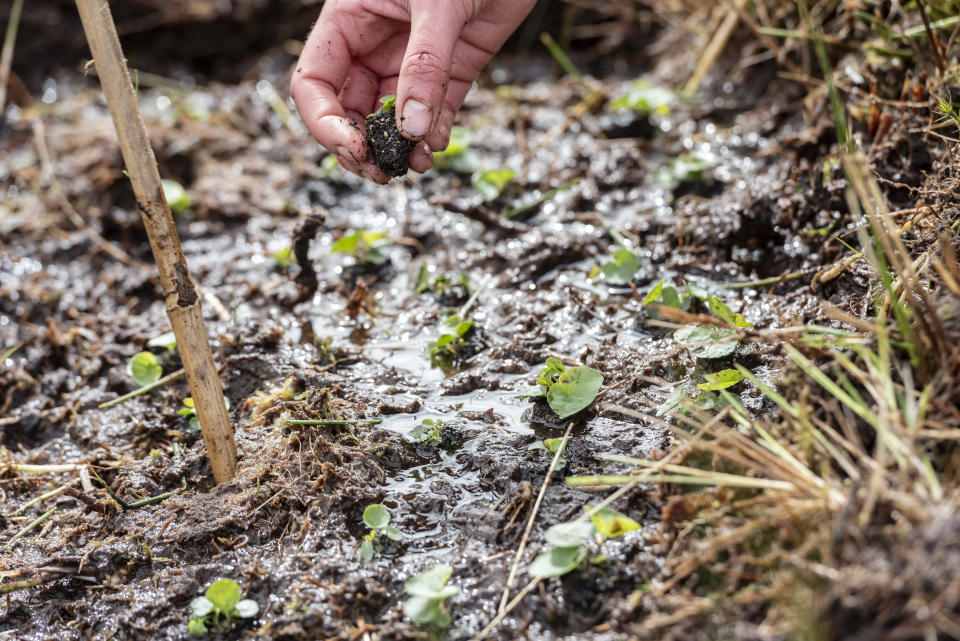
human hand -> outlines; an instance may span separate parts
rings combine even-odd
[[[410,168],[421,173],[433,167],[432,152],[446,149],[455,117],[477,75],[532,8],[536,0],[327,0],[300,56],[291,81],[291,93],[304,122],[313,136],[337,157],[341,165],[348,170],[382,184],[390,179],[374,165],[365,141],[365,116],[374,111],[382,95],[397,94],[397,127],[406,138],[419,142],[410,156]]]

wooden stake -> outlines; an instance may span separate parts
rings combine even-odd
[[[76,0],[85,33],[119,139],[123,158],[129,174],[158,269],[165,298],[167,313],[173,328],[216,481],[222,483],[230,480],[236,472],[237,449],[207,335],[197,292],[189,274],[172,216],[164,196],[156,161],[138,105],[137,99],[109,8],[107,0]]]

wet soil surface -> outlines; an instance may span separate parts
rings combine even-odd
[[[810,127],[800,109],[801,89],[762,66],[719,76],[700,102],[676,104],[669,115],[649,118],[606,110],[569,119],[581,89],[574,83],[545,81],[472,91],[460,122],[473,135],[465,160],[476,169],[512,168],[518,177],[499,201],[483,202],[465,174],[446,168],[377,187],[330,166],[294,117],[270,106],[283,78],[201,88],[141,87],[140,96],[163,175],[185,185],[193,204],[177,222],[191,270],[198,282],[240,449],[240,471],[235,481],[215,488],[199,435],[179,413],[188,391],[182,379],[104,411],[97,405],[136,388],[125,365],[151,338],[169,330],[147,244],[101,96],[77,77],[6,129],[0,224],[0,347],[18,346],[0,368],[2,444],[10,464],[91,464],[116,494],[130,501],[172,492],[167,499],[137,509],[121,509],[98,487],[84,492],[74,472],[2,475],[2,543],[53,506],[53,516],[0,551],[3,582],[41,578],[44,585],[11,593],[0,613],[0,639],[186,639],[189,602],[217,577],[234,577],[261,606],[257,619],[221,635],[232,639],[405,639],[422,635],[402,614],[403,581],[437,562],[453,565],[450,639],[469,639],[493,618],[524,526],[550,464],[546,452],[527,448],[538,440],[562,435],[565,425],[541,401],[525,400],[547,355],[595,368],[604,375],[604,389],[593,407],[575,416],[564,472],[555,474],[533,526],[525,562],[543,550],[543,531],[606,495],[564,486],[565,474],[625,472],[599,455],[658,456],[672,441],[659,423],[626,418],[609,405],[653,413],[678,383],[691,391],[706,373],[740,361],[771,385],[777,349],[755,332],[818,322],[823,300],[859,314],[869,276],[858,263],[815,285],[813,275],[844,260],[848,250],[820,230],[853,235],[857,223],[841,218],[843,192],[839,168],[822,162],[832,143],[829,125]],[[647,614],[641,592],[661,571],[670,548],[658,536],[663,487],[646,484],[613,504],[645,527],[604,545],[605,563],[541,584],[501,623],[495,639],[615,639]],[[699,284],[755,324],[733,357],[717,362],[693,358],[645,309],[641,299],[661,279]],[[445,318],[475,292],[470,356],[451,371],[433,367],[424,353]],[[385,504],[405,538],[366,563],[359,557],[365,505]],[[588,273],[619,247],[615,235],[634,247],[642,263],[631,285],[611,287]],[[377,267],[329,251],[334,240],[357,229],[389,232]],[[707,180],[668,189],[656,175],[671,159],[693,152],[712,159]],[[407,433],[427,417],[459,424],[437,448],[420,445]],[[325,427],[284,425],[283,418],[384,419],[379,425]],[[467,289],[415,293],[422,267],[430,281],[444,275]],[[581,182],[510,219],[499,216],[577,178]],[[316,270],[314,276],[274,256],[290,246]],[[724,286],[787,273],[800,275],[782,283],[739,289]],[[647,74],[652,82],[675,85],[673,61]],[[614,96],[624,93],[634,78],[609,77],[603,85]],[[13,515],[25,502],[67,483],[70,489]],[[737,388],[750,412],[767,410],[755,392]],[[179,368],[176,353],[153,347],[168,373]]]

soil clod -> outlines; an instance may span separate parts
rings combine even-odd
[[[398,177],[405,175],[409,167],[409,156],[415,147],[416,143],[404,137],[396,127],[395,107],[384,110],[380,110],[366,118],[367,138],[367,143],[373,155],[375,162],[379,169],[389,176]]]

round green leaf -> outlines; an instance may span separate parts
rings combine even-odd
[[[577,568],[586,556],[587,550],[582,546],[575,547],[563,547],[553,548],[537,557],[530,565],[527,571],[530,576],[538,578],[546,578],[565,575]]]
[[[575,523],[571,522],[562,523],[551,526],[545,533],[544,538],[552,547],[559,548],[576,547],[581,545],[585,539],[592,537],[595,531],[594,524],[588,520],[584,520]]]
[[[238,583],[231,579],[220,579],[216,581],[206,590],[205,595],[220,612],[227,613],[231,612],[242,597],[242,590]]]
[[[372,529],[380,529],[386,527],[389,523],[391,518],[387,509],[382,504],[371,504],[364,509],[363,516],[363,520],[366,525]]]
[[[152,352],[143,351],[133,356],[128,364],[128,372],[140,386],[144,386],[154,382],[160,378],[162,374],[162,369],[156,356]]]
[[[256,601],[249,599],[242,599],[236,604],[235,608],[236,616],[243,618],[253,618],[259,613],[259,606]]]
[[[560,418],[566,418],[588,407],[596,397],[603,383],[603,376],[597,371],[587,367],[575,367],[564,370],[547,392],[547,401],[549,405]]]
[[[214,606],[210,600],[204,596],[199,596],[192,600],[190,604],[191,617],[195,619],[200,619],[204,617],[212,611]]]
[[[403,607],[404,615],[420,625],[432,625],[442,628],[448,627],[450,623],[450,615],[443,610],[438,600],[422,597],[412,597],[404,602]]]
[[[401,531],[395,527],[391,526],[388,526],[383,529],[385,535],[390,539],[396,541],[402,541],[404,537]]]
[[[706,383],[699,384],[698,388],[702,390],[720,390],[728,388],[740,382],[744,377],[740,371],[735,369],[725,369],[718,372],[705,374]]]

